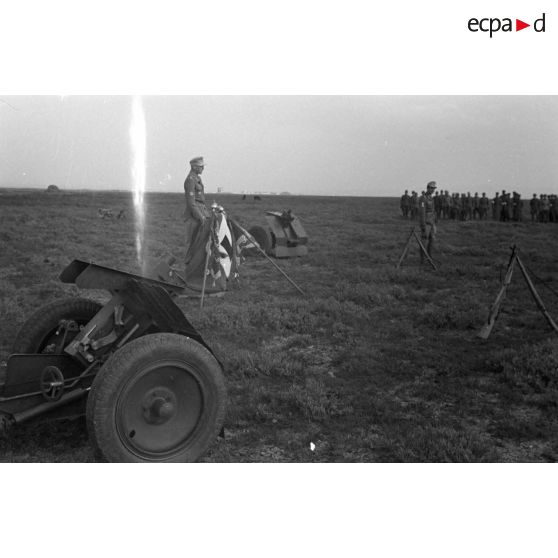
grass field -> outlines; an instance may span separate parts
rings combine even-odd
[[[438,272],[419,265],[418,250],[414,248],[400,270],[394,269],[412,225],[399,216],[398,200],[386,198],[270,197],[258,202],[220,194],[213,197],[244,226],[265,225],[264,210],[292,209],[308,232],[310,255],[304,258],[278,261],[282,267],[307,293],[301,297],[264,258],[249,257],[243,265],[240,285],[221,298],[208,299],[203,314],[194,300],[180,299],[179,305],[224,363],[229,395],[225,438],[217,441],[202,461],[217,462],[439,462],[515,462],[556,461],[558,457],[558,340],[537,309],[518,270],[490,339],[481,342],[476,336],[499,289],[513,242],[519,245],[523,262],[558,293],[558,225],[550,224],[478,222],[442,222],[439,227]],[[19,325],[40,305],[78,292],[75,287],[58,282],[57,275],[74,257],[137,273],[131,195],[124,193],[66,192],[58,193],[0,191],[0,360],[6,360]],[[83,419],[29,423],[16,428],[9,439],[0,441],[0,461],[94,461]],[[153,194],[147,196],[147,243],[149,257],[183,256],[182,194]],[[558,296],[536,282],[551,314],[558,320]],[[98,219],[97,208],[127,209],[127,220]],[[102,300],[106,292],[82,292]]]

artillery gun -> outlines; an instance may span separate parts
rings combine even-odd
[[[266,220],[268,224],[268,230],[260,226],[254,226],[249,231],[258,243],[265,253],[276,258],[288,258],[308,255],[308,236],[298,217],[289,209],[281,212],[273,211],[266,211]]]
[[[111,299],[103,305],[89,298],[71,298],[54,302],[36,311],[23,325],[16,337],[12,354],[0,368],[0,430],[45,414],[63,416],[74,415],[85,406],[88,432],[93,445],[107,460],[118,462],[194,462],[206,452],[222,430],[226,405],[226,391],[222,366],[210,348],[172,299],[186,290],[180,281],[173,281],[171,268],[160,265],[154,277],[144,277],[76,259],[61,272],[60,281],[75,284],[82,289],[103,289],[110,292]]]

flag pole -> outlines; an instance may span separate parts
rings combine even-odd
[[[296,289],[303,295],[305,294],[303,290],[272,260],[265,252],[260,246],[253,236],[241,226],[236,221],[231,218],[231,220],[238,228],[254,245],[259,251]]]
[[[212,212],[209,232],[208,240],[206,244],[206,257],[205,261],[202,288],[200,302],[200,310],[203,310],[203,306],[206,286],[208,268],[211,251],[211,237],[213,226],[214,212]]]

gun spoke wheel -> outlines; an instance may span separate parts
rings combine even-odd
[[[87,404],[87,418],[90,435],[95,446],[110,461],[176,462],[195,461],[204,454],[216,438],[223,425],[226,399],[225,384],[220,365],[207,349],[193,340],[180,335],[163,333],[144,336],[131,342],[112,355],[95,378]]]
[[[87,324],[97,313],[102,307],[101,303],[85,298],[71,298],[55,301],[38,309],[23,325],[16,336],[12,350],[12,354],[61,353],[63,348],[71,342],[79,330],[79,326]]]

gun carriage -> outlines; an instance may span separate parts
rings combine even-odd
[[[94,448],[110,461],[163,462],[194,461],[204,454],[222,429],[225,415],[226,391],[222,367],[210,348],[172,299],[186,290],[179,280],[173,281],[172,269],[164,264],[159,265],[155,277],[144,277],[76,259],[59,275],[63,283],[75,283],[80,289],[101,289],[111,292],[110,300],[104,305],[88,298],[73,298],[57,301],[37,310],[24,324],[16,336],[12,353],[0,369],[0,430],[7,430],[12,425],[46,415],[68,416],[85,411],[89,435]]]

